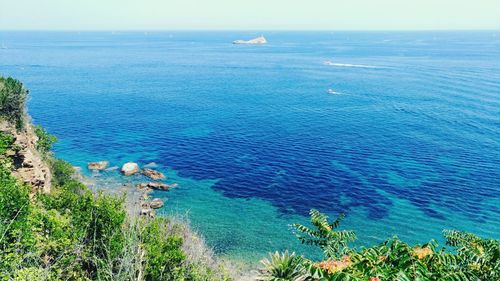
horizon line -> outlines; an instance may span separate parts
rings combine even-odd
[[[299,32],[297,31],[304,32],[428,32],[432,31],[441,32],[454,32],[500,31],[500,28],[483,28],[447,29],[243,29],[202,29],[204,28],[196,29],[184,29],[180,28],[178,29],[0,29],[0,32],[243,32]]]

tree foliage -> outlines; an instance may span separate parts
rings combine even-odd
[[[45,155],[46,154],[52,149],[52,147],[57,140],[58,139],[54,136],[48,133],[42,126],[39,125],[34,127],[34,129],[35,133],[38,138],[36,145],[37,150],[41,152],[41,153]]]
[[[372,281],[389,280],[500,280],[500,248],[498,240],[490,239],[484,239],[472,234],[455,230],[445,230],[446,245],[454,247],[451,251],[439,247],[436,241],[432,240],[426,244],[412,246],[394,237],[379,245],[357,249],[347,245],[355,237],[353,232],[336,230],[343,218],[343,214],[330,223],[327,216],[315,210],[310,211],[312,228],[297,224],[293,225],[297,232],[298,239],[303,243],[322,248],[325,258],[321,262],[301,257],[301,268],[307,269],[305,274],[301,271],[304,280],[368,280]],[[291,279],[279,279],[283,272],[299,272],[297,264],[274,262],[265,262],[262,280],[293,280]],[[277,252],[274,257],[281,257]]]
[[[10,77],[6,78],[0,76],[0,117],[16,125],[18,129],[22,128],[24,125],[24,119],[25,105],[28,93],[28,91],[23,87],[22,83],[18,80]]]
[[[292,225],[298,232],[297,236],[300,241],[305,244],[317,246],[321,248],[326,256],[330,258],[338,258],[349,252],[348,243],[355,240],[357,235],[352,231],[342,230],[338,231],[336,230],[344,217],[343,213],[335,220],[330,223],[328,221],[328,216],[314,209],[310,211],[311,222],[314,228],[310,228],[300,224],[296,224]]]

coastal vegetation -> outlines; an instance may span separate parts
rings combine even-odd
[[[354,232],[345,230],[338,230],[343,214],[331,223],[326,215],[311,209],[310,214],[312,227],[297,224],[293,225],[298,239],[303,243],[318,247],[323,251],[324,259],[320,261],[315,261],[289,252],[270,254],[270,258],[262,261],[263,266],[261,280],[367,280],[371,281],[390,280],[500,280],[500,245],[498,240],[481,238],[473,234],[454,230],[447,230],[443,232],[447,244],[452,249],[440,248],[435,240],[421,245],[410,245],[395,237],[387,240],[379,245],[357,249],[348,245],[356,238]]]
[[[0,133],[0,280],[229,280],[225,270],[206,249],[199,255],[188,250],[194,247],[184,242],[194,243],[193,234],[185,224],[172,218],[149,218],[131,215],[124,207],[125,197],[92,192],[75,177],[75,170],[68,162],[52,157],[50,150],[56,139],[40,126],[36,126],[32,132],[36,140],[36,148],[43,159],[49,164],[52,184],[49,192],[36,191],[27,183],[14,176],[15,167],[23,164],[15,163],[16,139],[14,133],[8,130],[10,124],[14,125],[16,134],[20,131],[29,136],[27,117],[24,109],[27,92],[18,80],[11,78],[0,78],[0,121],[4,124]]]
[[[24,114],[26,98],[27,98],[28,92],[23,86],[21,82],[15,79],[10,77],[6,78],[0,76],[0,118],[4,119],[16,125],[17,129],[23,127],[25,114]]]
[[[56,137],[48,133],[42,126],[39,125],[34,127],[34,130],[38,140],[36,144],[36,149],[44,155],[45,155],[51,151],[53,144],[57,141]]]

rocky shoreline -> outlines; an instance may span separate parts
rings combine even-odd
[[[44,160],[37,147],[38,138],[31,123],[26,116],[25,126],[22,130],[18,130],[15,126],[5,121],[0,121],[0,132],[8,133],[14,137],[14,145],[15,149],[7,152],[8,156],[13,159],[13,174],[18,180],[31,186],[32,188],[32,192],[50,192],[52,176],[51,175],[49,165]]]
[[[152,191],[167,191],[178,186],[177,183],[168,184],[164,182],[167,178],[163,173],[155,169],[157,167],[156,163],[150,163],[145,165],[141,168],[136,162],[127,162],[120,167],[116,166],[108,168],[110,163],[106,159],[101,161],[91,162],[87,163],[87,169],[91,172],[91,176],[84,176],[80,168],[76,168],[81,181],[93,190],[104,192],[118,192],[126,195],[126,204],[128,213],[133,216],[143,216],[153,218],[156,216],[155,210],[164,207],[167,200],[151,196]]]

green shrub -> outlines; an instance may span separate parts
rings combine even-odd
[[[4,155],[8,150],[12,148],[13,145],[15,140],[13,136],[12,135],[1,132],[0,133],[0,155]]]
[[[34,126],[34,130],[36,135],[38,138],[36,145],[37,150],[41,152],[41,153],[45,155],[46,154],[52,149],[53,144],[57,141],[56,137],[48,133],[42,126],[38,125],[39,126]]]
[[[301,233],[297,236],[303,243],[320,247],[325,252],[325,259],[319,262],[303,258],[302,265],[307,269],[306,280],[367,280],[371,281],[390,280],[500,280],[500,248],[498,240],[488,239],[483,239],[472,234],[458,231],[444,231],[448,245],[455,247],[454,251],[449,252],[442,248],[438,248],[438,244],[434,240],[422,245],[412,246],[400,240],[396,237],[388,240],[380,245],[358,249],[348,247],[347,243],[352,235],[344,231],[335,231],[342,217],[332,223],[328,223],[326,215],[311,210],[311,219],[314,229],[299,225],[293,225]],[[286,280],[281,278],[282,272],[295,272],[296,265],[290,263],[267,262],[262,280]],[[328,245],[333,245],[330,250]]]
[[[88,243],[89,251],[93,254],[95,258],[107,260],[116,258],[121,251],[123,244],[122,228],[125,221],[126,212],[123,208],[123,199],[99,194],[95,197],[91,209],[82,211],[88,213],[90,220],[87,225],[87,232],[84,238]],[[83,218],[80,222],[85,220],[87,214],[79,215]]]
[[[15,178],[11,174],[9,169],[2,163],[0,163],[0,226],[2,230],[0,233],[0,247],[5,246],[6,244],[14,242],[28,232],[27,219],[31,208],[31,204],[29,198],[29,186],[18,184]]]
[[[50,280],[50,277],[47,270],[37,267],[30,267],[28,268],[23,268],[15,271],[13,275],[13,280],[17,281],[21,281],[32,280],[41,281]]]
[[[24,125],[24,120],[25,104],[28,92],[23,86],[21,82],[15,79],[8,77],[9,78],[0,77],[0,117],[3,118],[12,123],[15,124],[18,129],[22,128]]]
[[[311,222],[314,228],[310,228],[300,224],[296,224],[292,225],[298,232],[297,236],[300,241],[305,244],[317,246],[321,248],[327,258],[339,258],[346,254],[349,250],[348,243],[355,240],[356,236],[354,232],[345,230],[337,231],[335,230],[340,224],[345,215],[341,214],[337,219],[330,223],[328,221],[328,216],[325,215],[316,210],[312,209],[310,212]]]
[[[29,221],[30,212],[32,208],[29,196],[29,186],[18,184],[15,178],[11,175],[10,170],[4,162],[0,162],[0,272],[7,271],[20,262],[23,257],[23,253],[33,245],[33,235]]]
[[[286,251],[281,254],[278,251],[273,254],[270,253],[270,259],[263,259],[261,262],[264,266],[262,277],[263,280],[274,281],[284,280],[297,281],[302,281],[307,279],[306,269],[303,264],[303,260],[301,256],[296,256],[295,253],[290,254]]]
[[[454,230],[445,230],[444,235],[446,239],[446,243],[451,246],[456,247],[456,252],[459,259],[456,259],[460,262],[457,267],[463,268],[467,268],[469,273],[481,280],[500,280],[500,244],[498,240],[490,239],[483,239],[473,234]]]
[[[73,181],[74,181],[74,177],[75,171],[74,167],[69,163],[63,160],[57,159],[52,159],[51,158],[50,163],[52,174],[52,184],[56,186],[63,186],[67,183]]]
[[[75,180],[65,181],[64,186],[58,186],[48,195],[40,195],[39,198],[44,210],[48,210],[43,218],[43,229],[51,234],[50,239],[59,252],[63,254],[65,259],[57,261],[60,267],[65,268],[70,265],[71,271],[63,271],[63,276],[67,276],[79,271],[74,268],[78,268],[89,278],[93,279],[112,280],[112,274],[114,270],[114,261],[120,258],[124,245],[123,231],[125,218],[125,212],[123,208],[123,199],[101,194],[94,195],[87,187]],[[78,252],[78,256],[74,256],[74,252]],[[78,259],[78,265],[73,261]],[[50,246],[50,241],[45,243]]]
[[[185,280],[186,269],[183,267],[186,257],[181,248],[182,244],[182,237],[175,235],[168,234],[168,221],[164,219],[158,218],[147,224],[142,233],[142,238],[146,254],[144,267],[145,275],[144,273],[145,280],[153,281],[156,280]]]

